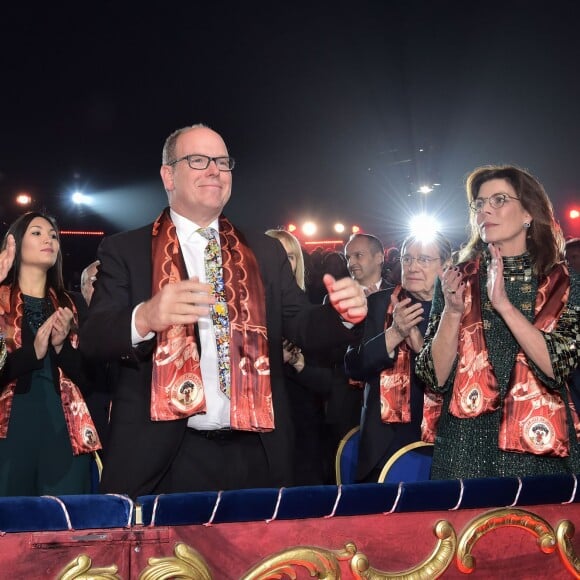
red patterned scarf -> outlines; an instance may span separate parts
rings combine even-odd
[[[569,440],[565,404],[559,393],[547,388],[532,373],[524,354],[521,350],[517,354],[503,406],[498,445],[501,450],[559,457],[569,456]],[[467,419],[498,410],[500,403],[498,384],[489,359],[484,335],[480,296],[479,269],[480,259],[460,265],[466,284],[466,308],[462,319],[459,340],[459,358],[450,405],[450,413],[458,418]],[[559,263],[541,282],[536,295],[534,327],[543,332],[552,332],[568,300],[570,283],[567,267]],[[571,403],[570,407],[575,425],[578,426],[577,414]]]
[[[409,423],[411,419],[411,409],[410,398],[411,386],[410,382],[411,372],[411,357],[410,348],[404,340],[399,344],[393,367],[383,370],[380,374],[380,385],[381,419],[384,423]],[[422,439],[428,442],[434,441],[437,424],[440,414],[443,396],[425,390],[423,416],[421,425]],[[391,326],[393,319],[393,303],[389,302],[385,319],[385,330]],[[397,285],[392,294],[395,298],[404,297],[404,291],[401,285]]]
[[[231,372],[230,423],[232,429],[252,431],[268,431],[274,428],[266,323],[265,294],[258,265],[255,256],[240,234],[225,217],[221,216],[219,222],[222,264],[230,328],[230,368]],[[157,334],[157,343],[153,363],[151,402],[151,417],[154,421],[179,419],[205,412],[206,404],[200,366],[199,351],[193,325],[175,325]],[[157,292],[166,284],[187,279],[187,272],[174,225],[167,207],[155,222],[152,233],[153,293]]]
[[[71,444],[74,455],[89,453],[101,449],[100,440],[84,399],[79,389],[64,373],[61,368],[58,368],[60,397]],[[23,301],[21,292],[12,292],[9,286],[0,286],[0,331],[4,334],[7,351],[11,352],[21,347],[21,330],[23,319]],[[12,381],[4,388],[0,397],[0,438],[6,438],[15,391],[16,381]],[[74,349],[78,348],[78,335],[72,329],[68,337]],[[78,316],[73,301],[69,299],[69,305],[74,315],[74,323],[73,328],[78,328]],[[55,309],[59,307],[54,290],[49,290],[49,297]]]

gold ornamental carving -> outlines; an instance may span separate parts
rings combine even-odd
[[[457,537],[453,527],[447,520],[440,520],[435,526],[433,531],[438,541],[431,554],[423,561],[409,569],[400,572],[382,571],[371,567],[367,557],[363,554],[355,554],[350,563],[353,578],[369,580],[418,580],[440,578],[453,560],[457,546]]]
[[[212,580],[212,576],[206,562],[199,552],[184,543],[177,543],[174,549],[175,557],[162,557],[160,558],[152,557],[148,559],[148,566],[143,570],[139,576],[139,580],[167,580],[176,578],[202,580]]]
[[[316,577],[322,580],[333,580],[341,578],[338,559],[351,559],[352,555],[348,544],[343,551],[333,551],[311,546],[300,546],[289,548],[268,557],[254,567],[243,576],[241,580],[264,580],[286,576],[290,578],[295,578],[294,569],[299,566],[307,569],[312,577]]]
[[[263,560],[244,575],[241,580],[264,580],[286,576],[296,578],[295,567],[305,567],[311,576],[321,579],[336,580],[341,578],[339,561],[349,561],[352,578],[370,580],[417,580],[437,578],[441,576],[453,560],[457,545],[457,539],[453,527],[446,521],[439,521],[434,528],[434,533],[439,540],[431,554],[427,559],[407,570],[399,572],[383,571],[372,567],[367,556],[358,552],[355,543],[347,543],[343,550],[337,551],[310,546],[296,547],[279,552]]]
[[[122,580],[118,574],[118,568],[115,564],[107,567],[92,567],[92,561],[90,557],[84,554],[81,554],[65,566],[56,578],[59,580]]]
[[[470,573],[475,570],[475,558],[472,554],[472,550],[479,539],[489,532],[502,527],[515,527],[525,530],[536,537],[538,546],[543,553],[550,554],[556,550],[556,539],[554,530],[547,521],[535,514],[524,510],[508,508],[500,508],[486,513],[472,520],[460,537],[457,552],[456,565],[461,572]]]
[[[557,545],[561,559],[564,565],[573,577],[578,578],[580,577],[580,560],[576,554],[570,539],[575,535],[575,528],[573,523],[568,520],[563,520],[557,526],[556,531]]]

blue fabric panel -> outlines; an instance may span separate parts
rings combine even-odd
[[[61,506],[55,501],[39,497],[12,497],[0,499],[0,532],[60,531],[68,529],[66,518]]]
[[[69,530],[66,515],[62,507],[56,500],[45,497],[12,497],[8,498],[0,498],[0,531],[7,532],[58,531]],[[101,528],[126,527],[129,523],[131,504],[129,500],[124,500],[119,497],[104,495],[72,495],[58,498],[64,503],[69,516],[72,529],[77,530],[84,529]]]
[[[272,518],[274,514],[279,494],[279,490],[274,488],[272,489],[264,489],[242,490],[230,491],[222,493],[221,501],[213,521],[214,523],[227,522],[241,522],[262,520],[266,520]],[[281,494],[288,493],[286,489]]]
[[[512,505],[516,497],[518,489],[518,482],[517,478],[479,478],[477,479],[469,479],[463,480],[464,486],[464,492],[460,507],[462,509],[487,508],[506,506]]]
[[[158,526],[175,525],[202,524],[209,521],[218,497],[218,492],[201,492],[197,493],[178,493],[158,496],[153,495],[137,497],[137,503],[142,506],[143,525],[150,525],[156,498],[159,497],[154,524]]]
[[[527,477],[522,478],[522,488],[517,505],[534,505],[548,503],[560,503],[569,501],[572,496],[574,488],[574,476],[566,474],[558,474],[560,475]],[[577,496],[575,502],[580,500]],[[577,492],[576,496],[580,495]]]
[[[328,486],[293,487],[285,489],[283,494],[278,513],[278,519],[291,519],[318,518],[331,514],[337,497],[337,486]]]
[[[399,484],[369,484],[341,485],[338,504],[338,486],[315,486],[286,488],[282,491],[276,519],[298,519],[324,517],[335,511],[335,516],[350,516],[389,512],[393,507],[399,491]],[[490,508],[512,505],[518,493],[519,483],[517,478],[488,478],[484,479],[415,482],[400,484],[401,492],[395,512],[441,511],[455,508],[459,505],[459,509]],[[274,515],[279,495],[278,489],[256,489],[223,492],[213,523],[270,520]],[[218,496],[218,492],[160,495],[155,525],[180,525],[203,524],[210,520]],[[573,475],[559,475],[554,476],[522,478],[522,488],[519,494],[517,506],[559,503],[569,500],[572,496],[575,484]],[[143,506],[143,518],[145,526],[150,524],[155,496],[145,496],[137,499]],[[575,501],[580,502],[579,489]]]
[[[397,507],[396,512],[436,511],[441,510],[447,510],[453,508],[458,502],[461,488],[459,480],[454,480],[448,481],[443,480],[437,481],[416,482],[403,484],[403,491]]]
[[[124,498],[111,495],[98,495],[83,495],[61,496],[60,498],[65,504],[69,513],[73,529],[128,527],[132,522],[129,521],[132,503],[128,498]]]
[[[341,497],[335,513],[336,516],[366,515],[380,513],[389,512],[393,506],[398,493],[398,484],[385,484],[369,483],[367,484],[358,484],[342,486]]]

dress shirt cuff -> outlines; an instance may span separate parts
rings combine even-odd
[[[135,318],[137,309],[144,303],[142,302],[135,307],[132,312],[131,323],[131,330],[132,344],[134,347],[143,342],[150,340],[155,336],[155,332],[149,332],[144,338],[139,334],[136,328]]]

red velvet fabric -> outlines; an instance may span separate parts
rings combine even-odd
[[[437,542],[433,529],[439,520],[449,520],[458,536],[473,519],[489,511],[485,509],[463,510],[290,520],[267,522],[227,523],[208,526],[136,527],[125,529],[3,534],[0,538],[0,569],[2,578],[42,577],[54,578],[81,553],[91,557],[93,567],[118,566],[117,574],[124,579],[136,578],[148,566],[150,557],[173,557],[176,543],[182,542],[198,551],[208,564],[212,577],[221,580],[241,578],[263,559],[287,548],[298,546],[316,546],[329,550],[342,550],[347,542],[354,542],[358,552],[366,555],[372,567],[384,572],[400,572],[416,565],[428,557]],[[530,532],[516,527],[492,530],[478,540],[472,551],[476,561],[473,578],[528,578],[552,580],[571,577],[561,561],[557,551],[547,555],[539,549],[536,539]],[[562,519],[569,519],[578,526],[580,522],[580,504],[563,505],[539,505],[520,508],[544,518],[554,529]],[[453,562],[443,578],[465,578]],[[347,561],[341,561],[340,566],[342,578],[355,578]],[[305,567],[294,567],[298,579],[312,578]]]

